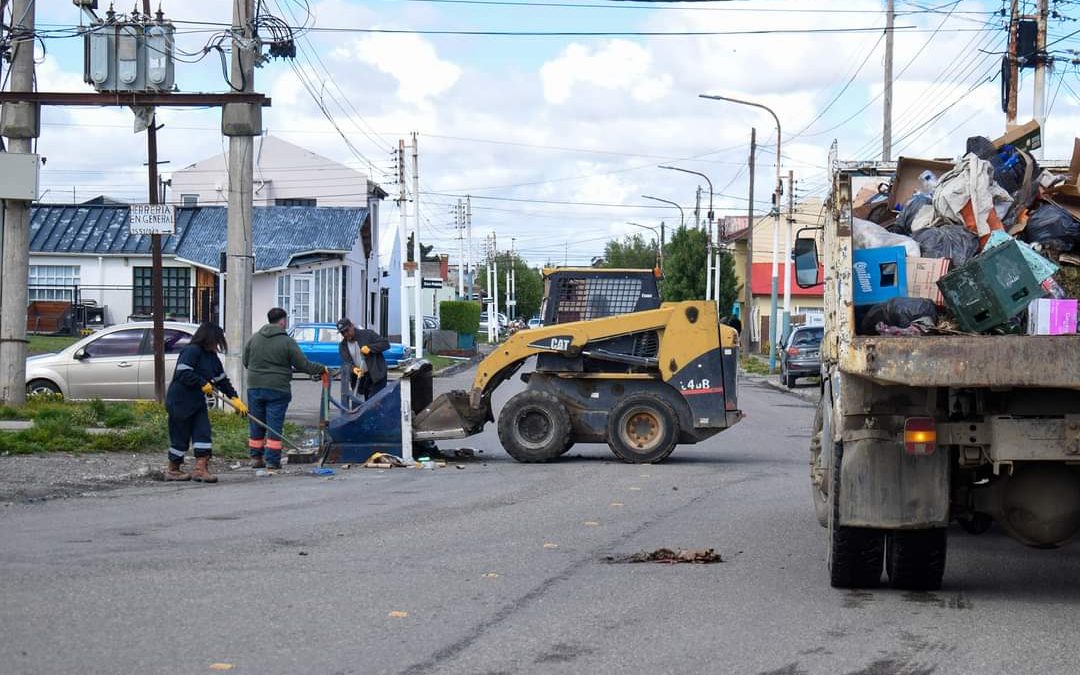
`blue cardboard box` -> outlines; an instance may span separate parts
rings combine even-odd
[[[852,255],[852,268],[853,302],[855,306],[873,305],[884,302],[894,297],[905,296],[907,291],[906,268],[906,248],[902,246],[867,249],[856,249]]]

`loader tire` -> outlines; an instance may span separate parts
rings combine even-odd
[[[940,589],[945,568],[947,547],[946,528],[934,528],[908,531],[893,531],[888,536],[886,558],[886,565],[890,586],[897,589],[921,591],[930,591]]]
[[[880,586],[884,559],[884,535],[880,530],[839,525],[839,495],[842,455],[842,443],[834,443],[833,460],[831,469],[829,503],[829,546],[828,555],[830,578],[830,585],[835,588],[874,588]]]
[[[617,403],[608,418],[607,431],[609,447],[618,458],[627,463],[658,463],[667,458],[675,448],[679,434],[677,415],[671,405],[657,395],[646,393],[627,395]]]
[[[569,413],[557,397],[545,392],[527,390],[514,395],[502,409],[498,421],[498,435],[503,448],[517,461],[527,463],[545,462],[556,458],[568,449],[571,424]]]

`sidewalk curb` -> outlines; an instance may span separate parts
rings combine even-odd
[[[820,388],[816,387],[799,389],[791,389],[786,387],[778,380],[774,380],[772,376],[755,375],[740,371],[739,375],[741,379],[752,382],[765,385],[777,391],[803,400],[809,403],[816,404],[820,397]]]
[[[483,355],[478,354],[468,360],[453,364],[433,373],[433,377],[446,377],[454,375],[469,369],[483,359]]]

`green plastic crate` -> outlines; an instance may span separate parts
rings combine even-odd
[[[937,283],[942,293],[945,305],[957,319],[964,331],[980,333],[1006,322],[1024,310],[1031,301],[1046,296],[1045,292],[1035,278],[1016,241],[1011,241],[988,250],[941,278]]]

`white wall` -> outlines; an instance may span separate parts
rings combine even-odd
[[[368,179],[365,174],[300,147],[269,135],[255,138],[254,205],[273,205],[276,199],[299,198],[316,198],[318,206],[367,206]],[[168,202],[180,204],[183,194],[197,194],[199,205],[222,205],[227,203],[228,187],[227,159],[224,153],[195,163],[171,174],[172,186]]]
[[[253,276],[252,291],[252,332],[254,333],[266,324],[266,315],[269,310],[277,305],[276,286],[278,274],[257,274]]]

